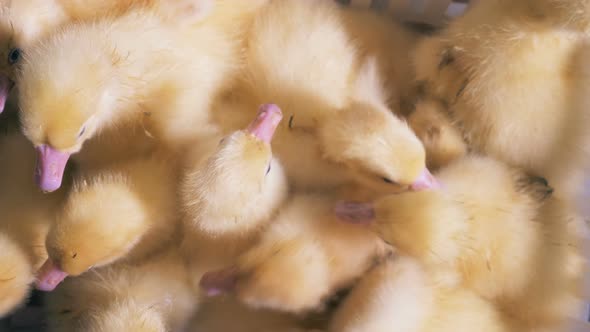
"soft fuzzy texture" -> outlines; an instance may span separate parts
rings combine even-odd
[[[398,37],[392,49],[402,48],[398,53],[390,55],[397,61],[393,68],[385,66],[384,54],[377,54],[377,60],[366,53],[374,50],[372,36],[362,33],[357,36],[349,30],[365,20],[364,12],[351,11],[345,16],[345,9],[330,1],[288,1],[271,1],[255,20],[247,42],[245,78],[243,84],[233,96],[255,104],[270,101],[279,104],[289,119],[280,127],[274,144],[277,156],[281,159],[292,184],[298,188],[324,188],[355,181],[371,186],[376,190],[389,192],[405,190],[425,168],[424,150],[420,142],[406,124],[392,113],[388,106],[389,97],[382,81],[383,72],[396,74],[396,78],[387,76],[390,90],[407,75],[399,69],[407,59],[406,45],[411,43],[402,28],[386,22],[384,18],[376,16],[384,30],[393,29]],[[220,123],[231,116],[219,116]],[[392,104],[399,104],[399,96],[395,98]]]
[[[190,289],[188,274],[179,251],[172,246],[146,260],[132,264],[120,264],[95,270],[78,278],[73,278],[66,281],[53,293],[47,297],[50,331],[68,332],[79,331],[112,331],[159,332],[182,330],[188,323],[195,309],[196,301]]]
[[[34,151],[23,135],[19,133],[9,133],[8,135],[0,134],[0,154],[2,161],[0,165],[0,179],[3,189],[0,193],[0,209],[2,213],[0,217],[0,295],[0,317],[7,315],[26,301],[35,278],[36,271],[47,257],[47,253],[44,245],[47,232],[53,219],[53,213],[62,200],[67,189],[66,187],[50,196],[45,195],[37,190],[29,171],[34,167],[35,159]]]
[[[521,170],[512,168],[492,159],[479,157],[468,157],[452,164],[437,174],[444,189],[384,197],[376,201],[374,210],[375,216],[374,230],[403,253],[416,258],[428,267],[434,267],[441,272],[440,281],[452,285],[460,285],[493,302],[513,318],[520,331],[533,331],[539,328],[559,328],[571,312],[576,310],[581,294],[581,280],[583,265],[579,240],[574,228],[576,216],[572,209],[559,199],[551,196],[552,190],[543,179],[529,176]]]
[[[259,235],[272,219],[276,211],[286,198],[288,191],[287,181],[280,163],[273,157],[270,143],[255,135],[256,130],[251,126],[222,137],[214,138],[192,150],[186,166],[181,189],[181,199],[184,209],[182,249],[187,261],[196,297],[203,298],[207,293],[202,292],[199,285],[202,277],[207,271],[217,269],[234,263],[236,257],[251,247]],[[272,129],[272,116],[279,116],[280,111],[274,108],[271,115],[261,122],[268,129]],[[265,116],[260,112],[252,123],[259,124],[260,116]]]
[[[468,147],[463,139],[462,134],[453,124],[446,111],[446,107],[440,101],[432,100],[419,100],[408,119],[408,123],[422,142],[426,151],[426,162],[429,169],[435,171],[466,155],[468,151]]]
[[[448,111],[453,122],[461,132],[468,145],[475,151],[493,156],[513,165],[522,167],[549,180],[559,196],[563,197],[578,194],[582,187],[583,173],[587,168],[590,154],[590,134],[585,125],[590,120],[588,53],[590,49],[585,33],[562,27],[568,24],[570,16],[562,17],[565,12],[574,17],[578,12],[555,10],[566,5],[566,1],[495,1],[477,1],[465,15],[450,23],[447,29],[423,42],[418,48],[415,58],[417,78],[429,97],[442,100],[448,107]],[[581,1],[570,1],[573,6],[584,6]],[[556,27],[555,19],[563,23]]]
[[[49,232],[46,243],[49,256],[57,268],[70,275],[77,276],[91,268],[107,265],[120,260],[135,260],[143,258],[161,248],[175,238],[179,219],[176,190],[177,186],[176,166],[174,158],[164,152],[136,160],[116,164],[104,169],[85,170],[78,174],[72,189]]]
[[[217,91],[227,84],[240,63],[239,47],[241,40],[227,26],[229,21],[240,18],[242,14],[248,16],[254,9],[240,6],[241,11],[232,8],[226,16],[214,9],[210,15],[193,24],[172,23],[159,15],[157,10],[149,8],[137,9],[118,17],[105,17],[93,23],[81,23],[69,25],[43,42],[29,49],[18,78],[22,128],[35,147],[46,146],[56,153],[73,154],[82,167],[92,167],[143,154],[159,142],[171,149],[180,150],[213,130],[209,123],[209,106]],[[259,6],[253,2],[251,7]]]
[[[374,260],[387,254],[389,247],[368,230],[362,231],[351,225],[341,223],[333,217],[332,208],[335,201],[333,196],[315,195],[296,195],[282,208],[279,214],[254,247],[240,256],[235,266],[226,270],[209,273],[203,281],[203,286],[207,289],[220,289],[234,294],[241,301],[254,308],[263,308],[289,312],[299,314],[322,309],[324,302],[338,290],[348,287],[366,271],[370,268]]]
[[[382,332],[395,331],[418,332],[445,332],[470,331],[475,328],[479,331],[492,332],[505,332],[509,331],[503,320],[502,316],[491,303],[481,298],[471,291],[461,287],[449,287],[436,281],[436,272],[426,269],[417,259],[401,256],[386,261],[369,272],[365,275],[335,314],[330,331],[339,332]]]

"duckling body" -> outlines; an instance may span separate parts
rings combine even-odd
[[[210,16],[195,24],[174,24],[160,15],[153,8],[134,10],[124,15],[113,18],[106,17],[93,24],[78,23],[67,27],[44,42],[30,49],[19,79],[19,92],[23,130],[39,152],[38,184],[44,191],[51,191],[59,187],[62,168],[71,156],[84,167],[97,167],[119,159],[122,154],[131,157],[139,155],[159,144],[173,150],[181,150],[194,141],[211,133],[214,128],[208,123],[210,102],[217,91],[225,85],[239,64],[239,55],[236,51],[242,41],[227,30],[227,24],[214,10]],[[237,10],[235,15],[225,15],[224,19],[229,20],[242,14]]]
[[[417,79],[425,88],[428,95],[447,104],[450,117],[471,149],[478,153],[489,155],[548,179],[556,189],[556,194],[564,197],[579,194],[583,173],[587,169],[589,133],[583,124],[590,118],[587,93],[590,81],[587,68],[588,39],[585,33],[565,26],[570,23],[562,14],[569,13],[572,17],[581,13],[573,11],[576,6],[583,6],[579,0],[566,5],[564,1],[479,1],[438,35],[427,39],[417,48],[416,61]],[[555,20],[563,22],[556,25]]]
[[[558,328],[571,312],[575,311],[581,296],[581,281],[583,261],[578,237],[573,230],[576,216],[564,201],[552,196],[552,190],[544,179],[532,177],[519,169],[511,168],[498,161],[484,157],[466,157],[441,170],[437,175],[443,189],[387,197],[377,200],[373,208],[369,205],[341,205],[336,211],[345,219],[355,222],[369,222],[375,216],[374,230],[382,237],[403,253],[415,258],[429,268],[433,267],[444,272],[445,284],[465,287],[498,306],[523,331],[545,328]]]
[[[36,187],[32,178],[26,168],[35,166],[35,152],[22,134],[9,130],[9,133],[0,137],[0,153],[3,161],[0,166],[0,181],[4,189],[0,192],[0,209],[2,213],[0,220],[0,245],[2,249],[0,253],[0,266],[2,266],[0,278],[0,317],[5,316],[25,303],[36,277],[36,271],[47,257],[47,252],[44,245],[46,236],[53,220],[53,214],[65,196],[66,188],[57,192],[50,197],[42,194]]]
[[[415,259],[403,256],[388,260],[367,273],[355,287],[333,317],[331,331],[347,332],[358,331],[368,332],[409,331],[415,332],[444,331],[468,331],[476,327],[480,331],[498,332],[509,331],[500,312],[489,302],[479,297],[471,291],[463,288],[447,287],[436,282],[436,274],[426,269]]]
[[[233,267],[207,273],[201,281],[201,286],[210,294],[228,293],[233,294],[242,302],[253,308],[262,308],[300,314],[322,309],[324,302],[338,290],[348,287],[367,270],[371,267],[375,259],[387,254],[388,250],[387,246],[368,230],[364,231],[339,222],[333,216],[332,209],[335,198],[316,194],[298,194],[293,197],[281,210],[276,218],[253,248],[241,255]]]
[[[51,331],[119,331],[158,332],[183,330],[187,325],[196,307],[196,300],[192,294],[187,271],[182,256],[176,247],[171,246],[145,260],[132,263],[123,263],[94,270],[80,277],[66,280],[55,292],[49,294],[48,301],[49,327]]]
[[[178,180],[176,176],[176,160],[166,153],[148,155],[141,159],[113,164],[111,168],[104,169],[84,170],[76,178],[73,187],[50,229],[46,242],[49,257],[41,270],[37,287],[46,291],[51,291],[67,276],[79,276],[91,268],[108,265],[118,261],[133,261],[145,258],[157,251],[177,237],[177,230],[179,218],[176,192]]]
[[[382,71],[390,72],[400,68],[382,69],[383,54],[372,54],[374,41],[370,40],[356,44],[353,34],[348,31],[342,8],[333,2],[297,1],[276,1],[263,8],[254,22],[247,42],[246,61],[246,73],[236,95],[246,95],[245,100],[258,103],[270,100],[280,105],[289,119],[278,130],[275,148],[294,186],[301,189],[316,189],[327,186],[337,186],[358,181],[381,191],[403,191],[418,181],[426,170],[423,146],[407,125],[388,108],[389,97],[382,81]],[[307,148],[306,158],[289,157],[303,152],[303,147]],[[396,60],[401,63],[408,57],[402,51]],[[400,37],[400,49],[408,42]],[[398,78],[387,77],[393,82]]]

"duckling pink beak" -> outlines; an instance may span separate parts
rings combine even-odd
[[[411,184],[410,189],[413,191],[417,191],[433,189],[440,189],[441,186],[437,179],[433,176],[427,168],[425,168],[416,180]]]
[[[49,292],[54,290],[68,275],[67,273],[60,270],[53,262],[49,257],[40,269],[38,273],[36,284],[36,288],[41,291]]]
[[[261,140],[265,142],[270,144],[277,128],[283,117],[282,112],[278,106],[274,104],[265,104],[260,107],[256,119],[248,126],[247,131]]]
[[[238,277],[238,270],[234,267],[224,269],[215,271],[208,272],[203,275],[200,281],[200,286],[206,293],[206,295],[211,297],[229,293],[235,289]]]
[[[37,152],[37,164],[35,174],[35,180],[40,189],[45,192],[52,192],[60,188],[62,181],[64,170],[70,156],[70,153],[62,152],[55,149],[47,145],[41,145],[36,148]]]
[[[0,114],[4,111],[9,94],[13,85],[12,81],[6,76],[4,75],[0,75]]]
[[[363,225],[367,225],[372,223],[375,219],[375,211],[373,205],[369,203],[349,202],[343,202],[345,201],[336,203],[334,210],[336,217],[342,221],[353,224]]]

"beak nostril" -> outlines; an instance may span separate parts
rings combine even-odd
[[[73,260],[74,259],[77,257],[77,253],[74,253],[72,256]]]

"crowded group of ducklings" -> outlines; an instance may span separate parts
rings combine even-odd
[[[460,16],[432,34],[420,32],[369,9],[350,7],[328,0],[3,0],[1,18],[0,103],[4,112],[0,125],[0,318],[22,307],[33,289],[43,290],[49,331],[372,332],[510,332],[565,331],[568,321],[582,301],[585,263],[580,243],[585,224],[576,206],[590,154],[590,0],[479,0]]]

